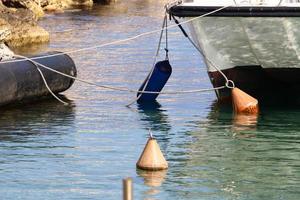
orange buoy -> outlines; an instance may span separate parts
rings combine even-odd
[[[234,111],[235,113],[252,114],[257,114],[259,111],[258,102],[259,101],[241,90],[235,87],[235,88],[232,89],[232,99]]]
[[[136,164],[137,168],[145,170],[154,171],[160,170],[164,170],[168,168],[168,164],[164,157],[156,140],[150,134],[150,137],[147,142],[143,151],[137,163]]]

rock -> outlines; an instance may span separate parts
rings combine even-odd
[[[23,46],[27,44],[40,43],[50,42],[49,41],[50,36],[49,34],[46,30],[38,26],[34,26],[26,25],[28,26],[14,28],[11,34],[6,40],[9,46],[17,47],[15,46]]]
[[[42,28],[37,25],[37,20],[44,16],[44,11],[49,12],[63,12],[63,9],[67,9],[76,6],[85,6],[89,7],[93,5],[93,0],[0,0],[0,30],[6,29],[10,30],[11,34],[5,38],[5,42],[10,46],[20,46],[29,44],[33,43],[48,42],[50,37],[48,32]]]
[[[37,17],[33,13],[33,12],[28,9],[21,8],[15,9],[8,8],[1,4],[0,5],[0,30],[8,29],[12,33],[3,40],[10,46],[20,46],[33,43],[48,42],[50,37],[49,38],[49,33],[42,28],[37,25]]]
[[[0,61],[2,61],[9,60],[13,58],[14,54],[7,46],[4,42],[5,38],[10,34],[10,30],[7,28],[8,29],[4,29],[0,30]]]
[[[117,3],[117,0],[94,0],[95,3],[105,4],[105,5],[113,3]]]
[[[61,13],[65,12],[64,11],[64,10],[56,5],[48,5],[44,7],[43,6],[43,10],[46,12]]]
[[[93,0],[73,0],[73,3],[71,4],[75,5],[90,6],[94,5],[93,4]]]
[[[5,28],[1,30],[0,31],[0,43],[3,43],[5,39],[6,37],[7,39],[8,34],[9,36],[11,32],[9,28]]]
[[[71,8],[75,6],[85,6],[89,7],[93,5],[93,0],[48,0],[47,5],[41,6],[45,8],[45,7],[52,6],[49,8],[62,9],[66,9]]]
[[[17,8],[25,8],[30,10],[34,13],[37,18],[40,18],[44,16],[44,12],[40,5],[36,2],[32,0],[2,0],[3,4],[8,7]]]

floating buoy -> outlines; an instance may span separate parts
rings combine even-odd
[[[168,169],[168,164],[163,155],[157,142],[154,138],[150,136],[140,157],[137,163],[136,164],[137,168],[144,170],[155,171]]]
[[[147,77],[139,89],[139,91],[143,91],[160,92],[163,88],[167,82],[172,72],[172,68],[169,62],[169,60],[164,60],[156,63],[152,72]],[[138,98],[137,102],[140,103],[151,102],[155,101],[155,100],[159,94],[155,94],[137,93]],[[145,86],[146,83],[146,88]]]
[[[257,114],[259,111],[258,102],[259,101],[241,90],[235,87],[235,88],[232,89],[232,99],[234,111],[235,113],[252,114]]]

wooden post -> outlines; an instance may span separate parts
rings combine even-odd
[[[133,200],[133,192],[132,179],[130,178],[125,178],[127,179],[123,179],[123,200]]]

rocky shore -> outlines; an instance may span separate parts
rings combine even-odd
[[[50,37],[48,32],[37,24],[38,20],[44,16],[46,12],[62,12],[66,9],[76,6],[92,6],[94,2],[93,0],[0,0],[0,30],[9,30],[10,33],[4,40],[8,45],[13,47],[36,43],[48,42]],[[104,0],[103,2],[109,2],[108,0]]]

